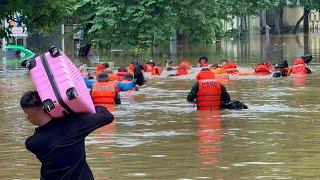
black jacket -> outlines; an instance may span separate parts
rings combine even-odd
[[[34,134],[27,139],[25,143],[27,149],[36,155],[36,156],[41,163],[41,175],[40,180],[89,180],[94,179],[91,171],[86,161],[85,142],[84,144],[85,137],[98,128],[111,123],[113,121],[114,117],[108,110],[102,107],[96,107],[96,114],[77,114],[73,116],[56,119],[56,117],[44,125],[35,129]]]

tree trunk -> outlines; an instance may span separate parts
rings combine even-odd
[[[276,8],[275,11],[276,9],[275,13],[276,11],[275,16],[275,32],[276,34],[280,34],[281,32],[281,8]]]
[[[304,16],[303,23],[304,21],[303,28],[303,32],[308,33],[309,31],[309,15],[311,11],[307,9],[304,9],[304,14],[306,14],[306,16]]]
[[[261,34],[265,34],[266,24],[266,10],[262,10],[261,12],[260,21],[260,30]]]
[[[305,8],[303,16],[300,18],[296,24],[296,25],[293,31],[293,34],[296,34],[298,30],[299,26],[303,19],[304,20],[306,21],[306,24],[304,24],[304,28],[307,26],[308,27],[308,16],[310,12],[310,10],[306,10]],[[307,20],[305,20],[306,18]]]

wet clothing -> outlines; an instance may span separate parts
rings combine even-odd
[[[151,64],[146,64],[144,67],[144,71],[147,72],[152,72],[154,66],[150,65]]]
[[[186,75],[188,74],[187,68],[186,70],[184,67],[179,67],[176,72],[175,76]]]
[[[116,104],[121,104],[121,101],[118,93],[116,89],[115,85],[113,81],[109,81],[107,82],[99,82],[95,83],[92,89],[92,99],[94,104],[96,105],[100,105],[105,107],[108,108],[111,106],[113,106]]]
[[[109,73],[108,75],[109,81],[116,81],[117,79],[116,75],[114,74]]]
[[[221,86],[219,82],[214,79],[205,79],[203,80],[198,80],[199,88],[196,99],[197,107],[198,110],[218,110],[222,107],[220,107],[221,99]],[[210,71],[203,71],[205,72],[209,72],[213,73]]]
[[[215,78],[215,74],[211,71],[209,70],[207,71],[201,71],[201,72],[197,74],[196,79],[199,80],[210,79],[214,79]]]
[[[134,79],[136,80],[136,84],[140,86],[144,85],[145,81],[144,76],[142,72],[142,71],[134,75]]]
[[[155,75],[160,75],[162,71],[162,68],[160,66],[156,66],[152,69],[152,73],[150,74]]]
[[[257,75],[267,75],[271,73],[271,66],[268,66],[268,64],[261,64],[257,65],[254,69],[254,74]]]
[[[102,107],[96,107],[96,114],[76,114],[72,116],[60,118],[54,118],[44,125],[40,127],[35,128],[34,134],[25,141],[26,148],[34,154],[42,164],[41,167],[41,180],[89,180],[94,179],[93,175],[86,161],[85,142],[85,137],[95,130],[112,122],[114,117],[108,110]]]
[[[237,65],[234,63],[229,63],[221,66],[223,67],[221,68],[225,69],[228,74],[236,74],[240,72],[237,70]]]
[[[135,88],[136,84],[134,80],[131,81],[121,82],[116,83],[118,84],[117,85],[119,89],[119,91],[124,91],[131,90]]]
[[[116,75],[116,80],[119,81],[123,81],[124,79],[125,74],[129,73],[127,72],[117,72]]]
[[[96,84],[96,81],[94,80],[89,80],[88,78],[84,77],[83,78],[85,83],[87,87],[87,88],[92,89],[92,88],[95,82]]]
[[[181,61],[178,67],[179,69],[180,67],[186,69],[187,70],[191,69],[191,65],[188,61],[184,60],[182,61]]]
[[[187,97],[187,101],[190,102],[195,102],[193,101],[197,98],[197,94],[199,91],[199,84],[197,81],[193,86]],[[230,96],[226,89],[223,85],[219,85],[221,86],[221,96],[220,101],[221,99],[221,105],[220,107],[222,108],[224,103],[226,103],[230,101]]]
[[[294,62],[294,65],[292,67],[290,71],[290,73],[295,74],[300,74],[304,75],[307,74],[311,74],[311,70],[309,69],[304,61],[305,60],[298,58],[300,59],[296,59]]]
[[[284,68],[286,69],[276,70],[275,71],[272,76],[275,77],[284,77],[288,76],[288,68]]]
[[[133,60],[133,64],[132,62],[134,69],[133,67],[133,71],[134,79],[136,80],[136,84],[140,86],[144,85],[145,81],[144,76],[142,70],[143,70],[143,66],[136,60],[134,62]]]

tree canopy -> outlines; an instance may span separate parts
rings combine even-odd
[[[75,1],[71,0],[57,0],[53,1],[49,0],[1,0],[0,9],[0,20],[7,19],[11,19],[18,13],[24,17],[23,21],[27,26],[29,32],[38,32],[42,33],[49,32],[54,29],[62,23],[71,16],[71,8]],[[0,38],[7,34],[3,31],[8,31],[8,29],[0,29]]]
[[[143,48],[160,45],[167,42],[174,31],[180,36],[192,41],[201,42],[213,42],[215,38],[223,33],[222,20],[228,21],[234,16],[243,17],[248,15],[259,14],[261,10],[271,7],[278,7],[286,5],[295,6],[302,6],[310,10],[320,10],[320,1],[316,0],[223,0],[186,0],[182,1],[162,0],[119,0],[115,1],[107,0],[57,0],[53,1],[47,0],[2,0],[0,7],[0,19],[11,18],[17,13],[23,15],[29,32],[47,33],[56,28],[61,24],[70,19],[75,20],[85,32],[85,37],[87,41],[93,44],[109,48]],[[6,35],[3,30],[0,30],[0,36]]]

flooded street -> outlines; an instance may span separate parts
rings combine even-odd
[[[287,59],[291,66],[294,57],[298,57],[304,54],[311,54],[315,57],[310,66],[314,73],[305,77],[295,77],[279,78],[246,76],[230,78],[225,86],[230,94],[232,99],[241,101],[248,105],[249,109],[245,110],[224,110],[213,112],[197,112],[193,105],[186,102],[186,97],[194,82],[193,77],[159,77],[147,78],[147,83],[136,93],[132,103],[126,102],[116,107],[114,123],[97,130],[86,139],[87,160],[96,179],[238,179],[316,179],[320,177],[319,165],[320,161],[320,121],[319,67],[320,47],[319,35],[309,35],[306,40],[303,36],[284,35],[272,37],[268,39],[257,37],[243,41],[223,41],[220,48],[212,47],[201,48],[201,46],[189,47],[181,46],[177,48],[177,59],[188,58],[196,62],[199,57],[205,55],[209,58],[211,64],[225,58],[235,59],[241,70],[252,71],[252,67],[265,58],[273,63],[280,59]],[[39,179],[40,164],[36,158],[24,148],[24,140],[33,133],[34,127],[25,120],[19,105],[19,101],[23,92],[33,89],[33,85],[25,70],[10,70],[9,72],[0,74],[0,124],[2,128],[0,132],[0,179]],[[159,55],[153,59],[164,61]],[[114,62],[118,67],[121,62]],[[123,61],[129,62],[130,58]]]

